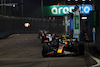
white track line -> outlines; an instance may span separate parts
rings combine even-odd
[[[90,53],[86,52],[89,56],[97,62],[97,64],[95,65],[90,66],[92,67],[99,67],[100,65],[100,59],[97,58],[91,55]]]
[[[9,36],[9,38],[15,36],[15,35],[19,36],[21,34],[13,34]]]

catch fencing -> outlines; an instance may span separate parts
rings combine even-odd
[[[65,27],[63,25],[63,19],[50,19],[40,18],[36,18],[22,17],[24,18],[20,17],[16,17],[4,16],[0,16],[0,38],[7,36],[11,34],[16,34],[31,33],[38,33],[39,30],[46,30],[51,32],[52,33],[60,33],[58,34],[64,33]],[[24,25],[25,23],[29,23],[31,25],[29,27],[25,27]]]

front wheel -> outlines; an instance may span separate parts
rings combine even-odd
[[[49,52],[49,46],[46,44],[44,44],[42,48],[43,49],[42,52],[42,56],[44,57],[48,57],[47,53]]]

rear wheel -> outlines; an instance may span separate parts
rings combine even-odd
[[[80,55],[84,55],[85,47],[84,48],[84,43],[79,43],[78,45],[79,49],[79,53]]]
[[[42,35],[41,39],[41,43],[45,42],[44,41],[44,37]]]
[[[79,53],[78,43],[77,43],[73,45],[73,50],[74,54],[72,55],[76,56],[80,54]]]
[[[84,48],[84,43],[76,43],[78,44],[74,44],[73,47],[74,54],[75,56],[78,55],[84,55],[85,47]]]

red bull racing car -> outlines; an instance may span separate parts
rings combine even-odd
[[[50,42],[44,44],[42,48],[43,48],[42,51],[42,56],[44,57],[53,56],[66,55],[72,54],[75,55],[84,55],[84,44],[83,43],[79,43],[77,40],[77,39],[72,38],[74,39],[70,38],[63,37],[61,38],[55,39]]]

